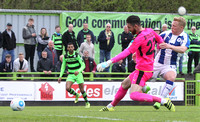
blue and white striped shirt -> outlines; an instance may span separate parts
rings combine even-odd
[[[190,42],[188,34],[183,31],[179,36],[175,35],[173,35],[171,29],[170,31],[166,31],[160,34],[161,37],[163,38],[164,42],[175,46],[187,46],[185,47],[189,48]],[[160,49],[160,50],[156,56],[155,61],[156,62],[163,64],[170,65],[176,65],[177,57],[178,57],[178,53],[170,49]]]

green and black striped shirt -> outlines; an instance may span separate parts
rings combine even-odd
[[[68,72],[71,74],[74,74],[76,70],[77,71],[80,73],[82,73],[82,72],[85,68],[85,64],[82,59],[76,51],[75,50],[71,56],[68,51],[65,56],[64,55],[63,60],[61,68],[60,77],[62,77],[64,73],[66,66],[66,64],[68,68]]]
[[[59,36],[56,32],[52,35],[52,41],[54,42],[54,46],[55,50],[63,50],[62,37],[61,33]]]

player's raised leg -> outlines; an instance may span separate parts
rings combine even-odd
[[[149,103],[153,102],[157,102],[163,105],[171,111],[175,112],[175,107],[174,105],[169,98],[161,98],[154,96],[148,94],[142,93],[142,87],[136,84],[132,84],[131,89],[131,91],[130,98],[135,101],[146,102],[151,102]]]
[[[113,101],[105,107],[99,110],[102,111],[114,111],[114,107],[122,100],[120,99],[124,99],[123,98],[126,94],[131,85],[131,82],[129,77],[127,77],[121,84],[121,85],[117,92]]]
[[[166,78],[166,80],[165,84],[162,88],[160,96],[163,98],[166,98],[168,94],[169,94],[173,87],[174,82],[176,77],[176,72],[174,71],[169,71],[165,73],[163,77],[165,80]],[[159,109],[160,107],[160,103],[156,103],[152,106],[156,109]]]
[[[71,87],[73,84],[73,82],[71,81],[67,81],[66,84],[66,90],[71,94],[75,95],[76,96],[75,103],[77,103],[76,100],[77,102],[78,98],[80,95],[74,91]]]
[[[175,111],[175,107],[170,100],[154,96],[148,94],[142,93],[143,86],[145,86],[145,82],[149,80],[152,76],[153,74],[152,72],[148,72],[140,71],[137,70],[129,76],[131,80],[132,85],[131,86],[130,93],[131,91],[130,98],[135,101],[146,102],[156,102],[161,103],[161,104],[166,106],[169,110],[174,111]]]
[[[81,92],[86,104],[85,108],[90,108],[90,104],[87,97],[87,94],[84,90],[84,83],[83,83],[79,84],[80,93]]]

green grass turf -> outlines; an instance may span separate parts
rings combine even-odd
[[[169,110],[162,106],[159,110],[154,110],[152,106],[118,106],[114,109],[117,111],[111,112],[99,112],[99,110],[104,106],[93,106],[92,105],[90,109],[85,109],[84,106],[47,106],[49,107],[41,106],[31,107],[27,106],[24,110],[25,111],[12,111],[10,107],[0,107],[0,122],[22,122],[31,121],[52,122],[63,122],[61,121],[70,122],[82,122],[86,121],[93,122],[100,121],[98,122],[111,121],[133,121],[142,122],[159,121],[172,122],[170,121],[176,122],[180,122],[184,121],[185,122],[190,121],[199,122],[200,120],[200,107],[188,106],[189,107],[183,106],[176,106],[176,112],[170,112]]]

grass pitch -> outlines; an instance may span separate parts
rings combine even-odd
[[[84,106],[47,106],[49,107],[42,106],[32,107],[26,106],[28,107],[25,107],[24,111],[12,111],[10,107],[0,107],[0,122],[30,122],[34,121],[35,122],[39,121],[44,122],[63,122],[61,121],[70,122],[94,122],[99,121],[97,122],[112,121],[126,121],[147,122],[155,121],[174,122],[191,122],[189,121],[199,122],[200,120],[200,107],[188,106],[190,107],[182,106],[176,106],[176,112],[170,112],[169,110],[162,106],[159,110],[153,110],[155,109],[151,106],[118,106],[114,109],[117,111],[111,112],[99,112],[99,110],[104,106],[93,106],[92,105],[90,109],[85,109]]]

